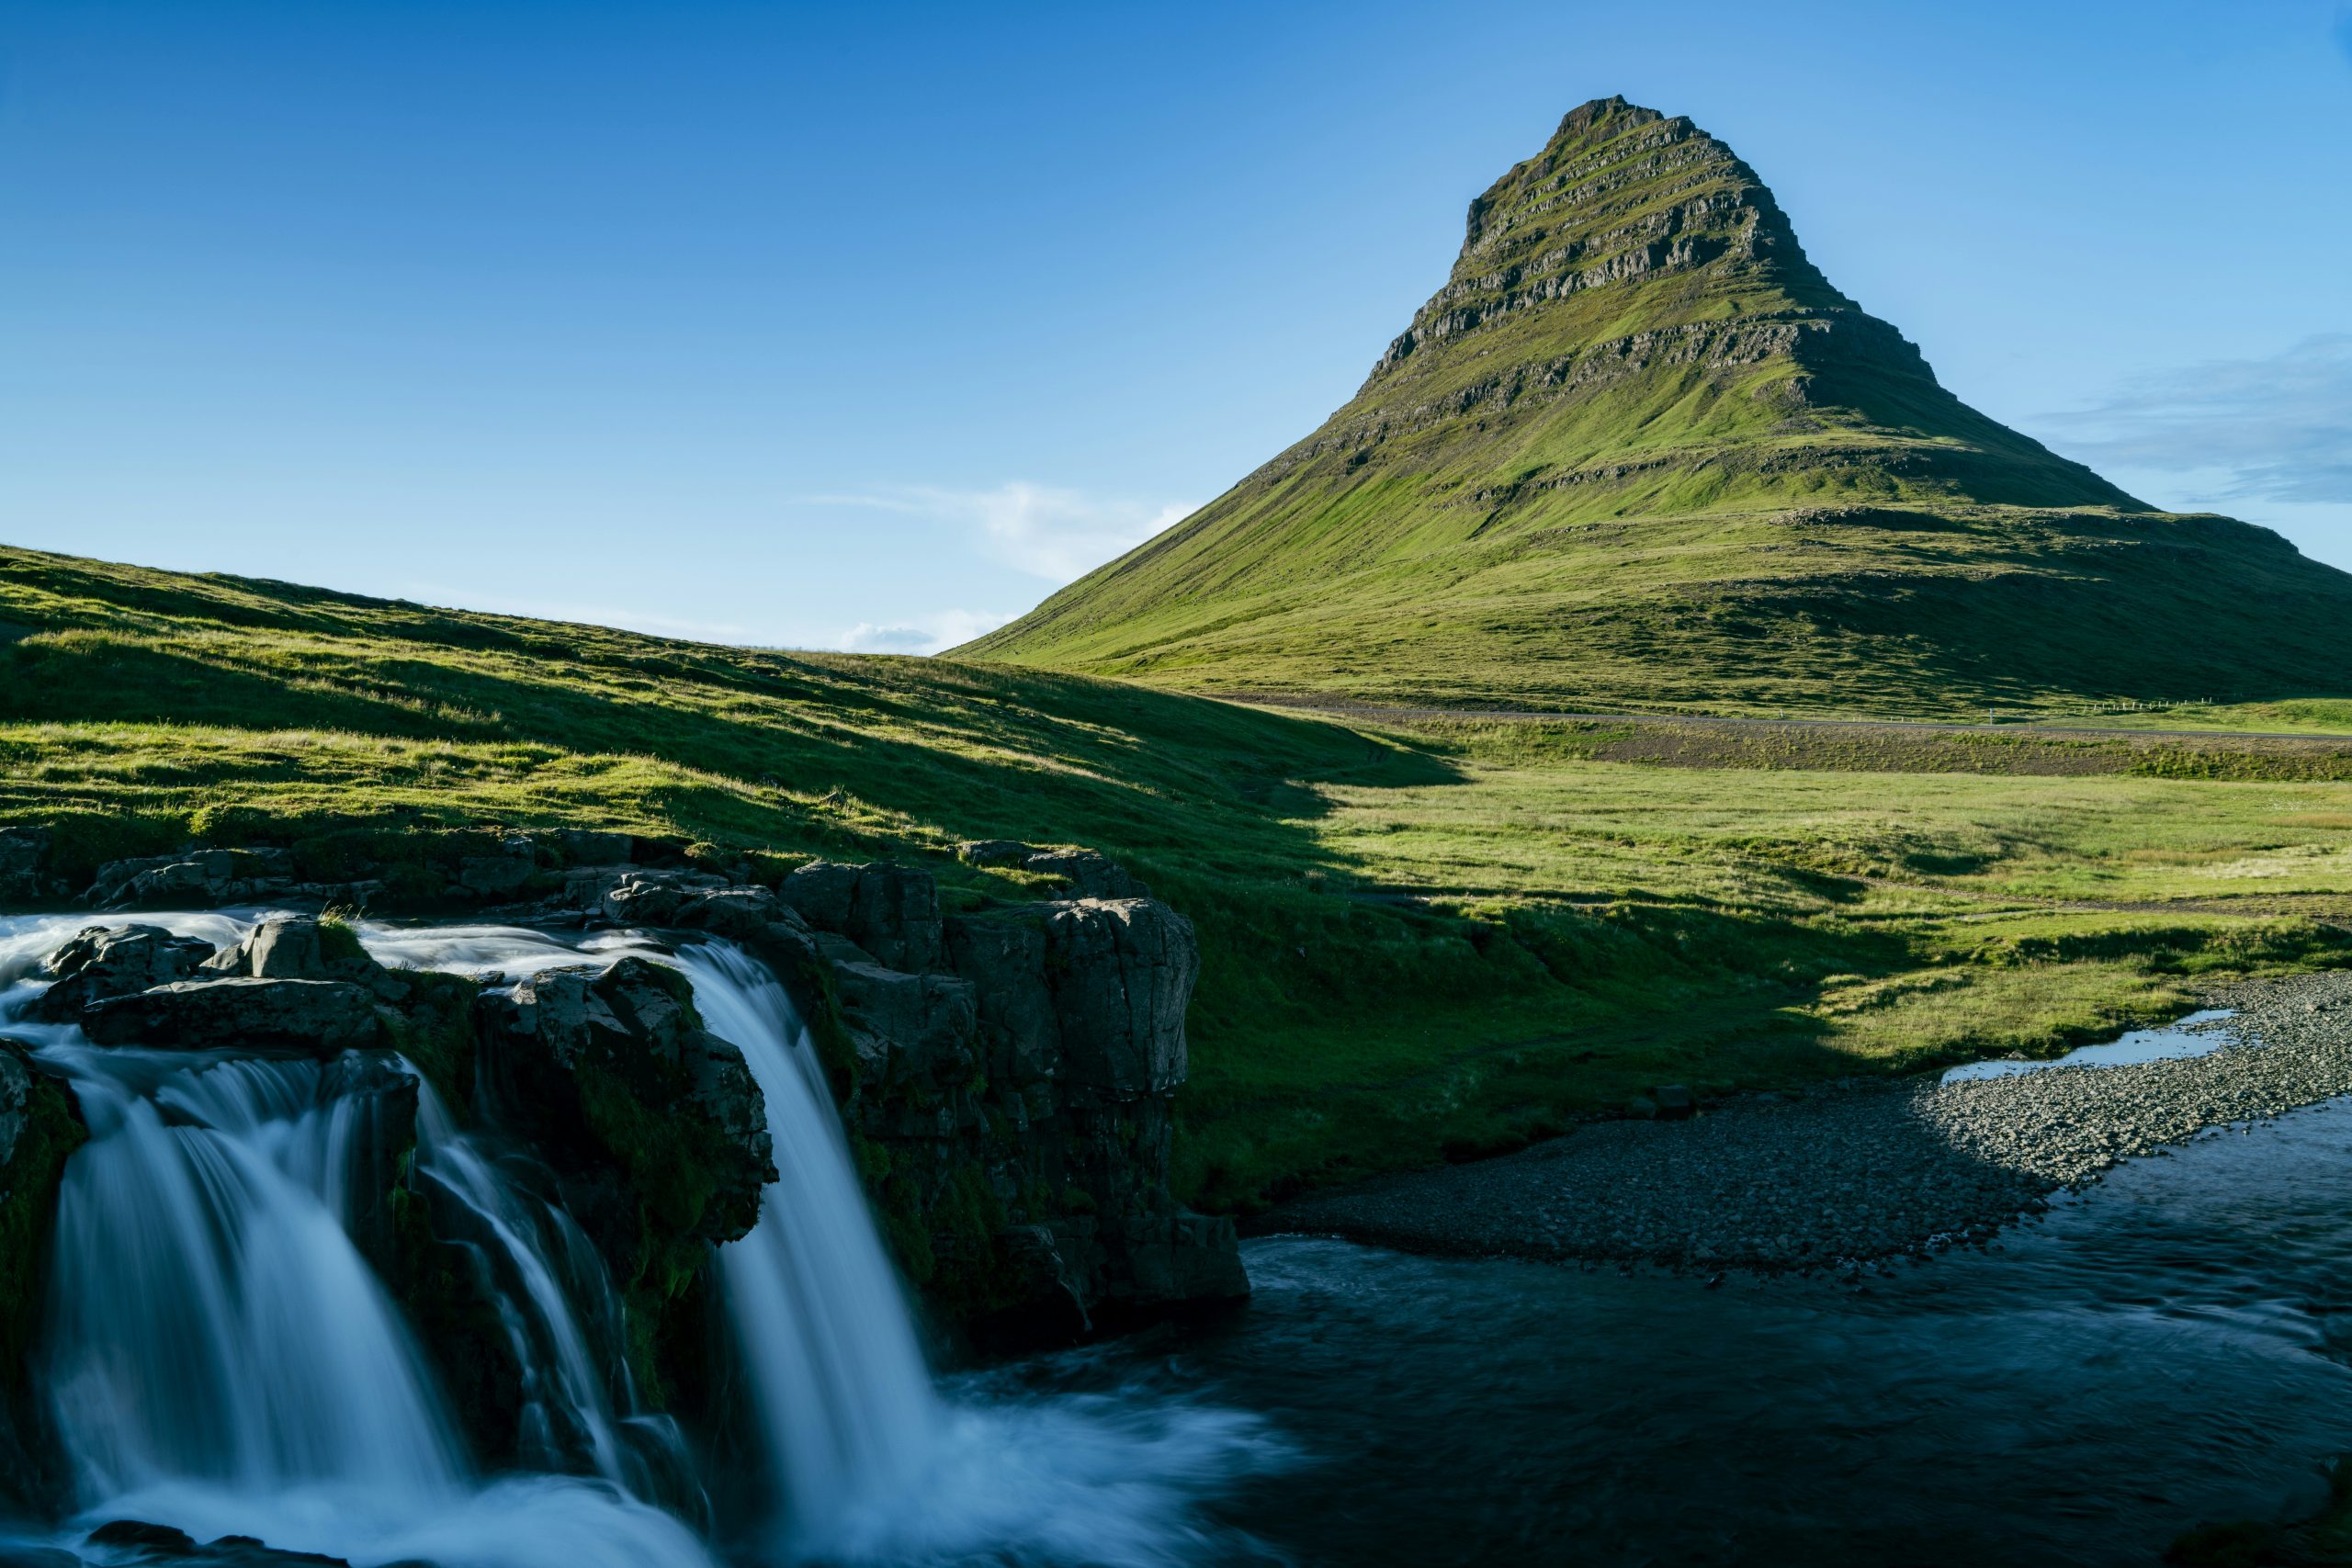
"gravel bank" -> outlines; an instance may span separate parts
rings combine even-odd
[[[2245,984],[2211,999],[2237,1015],[2203,1027],[2223,1033],[2225,1046],[2210,1055],[2128,1066],[2064,1067],[1945,1086],[1933,1079],[1825,1090],[1783,1101],[1756,1096],[1683,1122],[1604,1122],[1503,1159],[1384,1179],[1287,1206],[1253,1229],[1334,1234],[1414,1249],[1568,1259],[1645,1261],[1679,1268],[1806,1269],[1838,1266],[1985,1239],[2017,1215],[2040,1210],[2052,1191],[2088,1181],[2120,1160],[2185,1142],[2206,1128],[2249,1123],[2352,1090],[2352,972]]]

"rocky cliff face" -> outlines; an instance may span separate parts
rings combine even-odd
[[[1174,1093],[1185,1079],[1184,1015],[1199,964],[1190,922],[1150,897],[1077,897],[944,916],[932,876],[905,865],[814,863],[794,871],[773,888],[707,874],[595,868],[578,874],[567,900],[585,912],[627,924],[708,931],[739,942],[772,964],[792,992],[828,1061],[862,1171],[903,1267],[938,1311],[987,1338],[1052,1338],[1173,1306],[1239,1297],[1248,1290],[1230,1222],[1182,1212],[1167,1185]]]

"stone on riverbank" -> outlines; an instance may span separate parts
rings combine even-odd
[[[2118,1161],[2186,1141],[2211,1125],[2248,1122],[2352,1091],[2352,973],[2334,972],[2244,985],[2215,999],[2240,1010],[2214,1026],[2232,1043],[2209,1055],[2114,1066],[2066,1066],[1945,1085],[1933,1079],[1821,1089],[1792,1099],[1761,1095],[1687,1122],[1602,1121],[1509,1157],[1384,1179],[1289,1205],[1259,1228],[1327,1231],[1428,1251],[1779,1270],[1843,1266],[1988,1239],[2001,1224],[2043,1208],[2053,1192],[2089,1182]]]

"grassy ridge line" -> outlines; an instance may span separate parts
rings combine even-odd
[[[1243,1210],[1306,1184],[1519,1142],[1664,1080],[1751,1088],[2064,1043],[2181,1007],[2199,975],[2328,959],[2335,938],[2314,922],[2163,908],[2342,888],[2352,791],[2339,783],[2233,784],[2128,777],[2041,779],[1794,771],[1630,766],[1532,741],[1524,725],[1396,733],[1049,672],[915,660],[759,652],[0,548],[0,821],[59,823],[80,864],[195,839],[299,843],[346,829],[507,826],[611,828],[776,855],[911,856],[936,869],[951,901],[1034,896],[1021,878],[964,868],[946,851],[966,837],[1093,845],[1124,860],[1197,923],[1204,951],[1178,1165],[1191,1198]],[[2048,911],[2037,898],[2134,897],[2152,912]],[[1389,902],[1395,886],[1485,890]]]

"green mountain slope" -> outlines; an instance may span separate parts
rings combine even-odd
[[[2352,578],[2305,559],[2273,533],[2221,517],[2161,514],[1945,391],[1914,345],[1838,291],[1806,258],[1771,194],[1728,148],[1690,123],[1611,98],[1572,111],[1549,144],[1474,201],[1454,273],[1384,355],[1357,396],[1316,431],[1197,513],[957,653],[1205,689],[1609,708],[1871,705],[1937,712],[2066,699],[2254,697],[2340,687],[2352,648]]]

